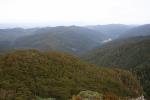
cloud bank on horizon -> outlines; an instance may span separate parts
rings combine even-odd
[[[150,23],[150,14],[149,12],[150,8],[149,3],[150,5],[150,0],[0,0],[0,23],[51,23],[51,25],[68,25],[75,24],[79,25],[96,24],[120,23],[127,24],[141,24]]]

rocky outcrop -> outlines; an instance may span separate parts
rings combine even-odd
[[[137,98],[128,99],[131,100],[147,100],[143,97],[145,96],[141,96]]]
[[[72,99],[73,100],[103,100],[103,95],[97,92],[92,91],[88,90],[84,91],[81,91],[77,96],[73,96]]]
[[[72,96],[72,99],[69,100],[147,100],[143,97],[145,96],[141,96],[136,98],[122,97],[119,97],[115,95],[111,94],[107,94],[106,96],[106,94],[104,95],[97,92],[92,91],[88,90],[84,91],[82,91],[77,95]]]

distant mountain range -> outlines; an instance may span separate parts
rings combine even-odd
[[[13,41],[17,39],[18,38],[25,36],[30,35],[35,33],[35,30],[38,30],[36,28],[30,29],[17,28],[14,28],[10,29],[0,29],[0,41]]]
[[[115,39],[119,37],[119,36],[123,34],[127,31],[137,26],[133,25],[130,25],[118,24],[110,24],[106,25],[95,25],[91,26],[93,25],[89,26],[87,26],[85,27],[91,29],[101,32],[106,35],[110,38]]]
[[[129,37],[140,36],[145,36],[150,35],[150,24],[140,25],[132,25],[116,24],[109,24],[107,25],[100,25],[90,26],[86,26],[87,28],[95,30],[101,32],[106,35],[110,38],[114,39],[119,38]]]
[[[101,44],[104,39],[106,39],[105,35],[104,35],[100,32],[99,32],[85,28],[81,27],[73,26],[68,27],[60,26],[61,27],[56,27],[44,28],[37,30],[35,35],[32,35],[17,39],[15,42],[16,49],[17,48],[35,48],[41,50],[53,50],[67,52],[73,54],[77,54],[77,55],[81,53],[85,52]]]
[[[144,25],[138,26],[131,29],[125,32],[121,37],[128,37],[141,36],[145,36],[150,35],[150,24],[146,24]]]
[[[137,36],[143,36],[150,35],[150,26],[149,24],[138,26],[132,25],[114,24],[110,24],[108,25],[104,25],[88,26],[84,27],[72,26],[62,26],[52,27],[34,28],[26,29],[20,28],[4,29],[0,29],[0,50],[3,54],[3,52],[11,51],[11,49],[25,49],[34,48],[40,50],[48,51],[49,50],[60,51],[65,52],[76,55],[80,55],[101,45],[105,43],[109,42],[118,38],[125,38]]]
[[[25,29],[6,29],[0,30],[0,41],[13,41],[12,43],[12,47],[17,48],[24,48],[22,49],[29,48],[35,48],[41,50],[53,50],[67,52],[73,54],[79,54],[97,46],[101,44],[103,40],[107,39],[105,38],[107,37],[103,34],[99,32],[85,28],[81,27],[73,26],[68,27],[61,26],[57,27],[51,27],[43,28]]]

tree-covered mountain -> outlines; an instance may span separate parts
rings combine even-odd
[[[120,36],[123,37],[129,37],[142,36],[146,36],[150,35],[150,24],[144,24],[146,25],[141,25],[133,28],[127,31],[122,35]]]
[[[145,94],[144,94],[147,100],[149,100],[150,98],[150,72],[149,74],[150,68],[150,55],[148,55],[149,57],[147,61],[142,64],[141,64],[137,66],[135,66],[137,67],[133,69],[133,72],[137,75],[139,80],[140,80],[141,85],[143,86],[143,91],[144,89]]]
[[[114,39],[117,38],[124,33],[129,30],[133,28],[134,27],[136,27],[134,25],[130,25],[118,24],[109,24],[105,25],[95,25],[91,26],[93,25],[87,26],[86,25],[87,28],[95,30],[103,33],[104,34],[105,34],[110,38]]]
[[[96,64],[106,66],[121,67],[126,68],[135,67],[140,64],[147,60],[148,56],[147,56],[150,52],[150,36],[146,37],[138,37],[119,39],[113,41],[105,44],[101,46],[96,48],[97,49],[92,50],[86,54],[85,55],[85,59],[93,63],[98,63]]]
[[[21,50],[13,53],[8,54],[4,56],[1,56],[0,61],[0,99],[3,100],[36,100],[36,97],[43,98],[51,98],[49,97],[55,98],[59,100],[66,100],[72,96],[78,94],[80,91],[84,90],[88,90],[95,91],[100,93],[106,97],[108,94],[112,94],[116,97],[137,97],[141,95],[142,93],[141,87],[139,86],[138,82],[134,76],[128,71],[117,69],[99,67],[93,66],[95,65],[90,65],[75,58],[70,55],[62,53],[54,52],[41,52],[34,50]]]
[[[26,29],[20,28],[10,28],[6,29],[0,29],[0,54],[1,54],[13,51],[14,49],[13,44],[14,46],[14,41],[19,38],[22,37],[31,35],[37,33],[35,31],[39,29],[37,28]]]
[[[8,29],[0,29],[0,42],[3,41],[13,41],[18,38],[20,37],[29,35],[34,34],[34,32],[39,28],[35,28],[31,29],[33,28],[29,29],[17,28],[12,28]]]
[[[149,98],[150,94],[149,95],[150,87],[150,80],[149,76],[150,76],[149,72],[150,66],[150,36],[144,36],[146,37],[139,36],[141,37],[137,37],[122,39],[114,40],[114,41],[107,43],[102,46],[101,46],[90,52],[86,55],[83,58],[92,63],[96,64],[100,66],[105,66],[122,68],[131,70],[131,71],[135,72],[141,81],[142,87],[143,85],[144,91],[147,93],[144,95],[149,96],[146,98]]]
[[[41,50],[52,50],[61,51],[73,54],[79,54],[89,50],[101,44],[101,42],[105,39],[106,39],[105,35],[104,35],[101,33],[96,31],[81,27],[73,26],[66,27],[64,26],[57,26],[59,27],[54,27],[42,28],[38,30],[37,30],[35,35],[32,35],[20,38],[15,41],[15,47],[18,48],[35,48]]]

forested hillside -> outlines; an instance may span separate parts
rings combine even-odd
[[[37,96],[38,97],[43,98],[56,98],[59,100],[66,100],[72,96],[77,94],[81,91],[85,90],[89,90],[98,92],[106,96],[111,94],[115,97],[137,97],[141,95],[142,95],[142,91],[135,77],[128,71],[117,69],[99,67],[93,66],[95,65],[90,65],[75,58],[69,55],[63,53],[53,52],[41,52],[34,50],[20,50],[22,51],[17,51],[13,53],[8,54],[0,58],[0,95],[1,93],[0,99],[3,100],[35,100]]]
[[[98,47],[94,50],[92,50],[88,53],[83,56],[86,60],[92,63],[95,63],[99,65],[108,66],[118,67],[122,67],[127,69],[133,67],[131,68],[135,67],[148,60],[148,54],[150,54],[150,37],[135,37],[131,38],[121,39],[115,40],[113,41],[105,44],[99,47]]]
[[[101,44],[101,43],[106,37],[102,33],[92,30],[80,27],[74,26],[67,27],[61,26],[57,27],[49,28],[44,28],[35,32],[38,33],[34,35],[21,38],[18,39],[15,43],[15,47],[18,48],[35,48],[39,50],[52,50],[61,51],[73,54],[79,54],[89,50],[96,46]]]
[[[143,24],[145,25],[141,25],[133,28],[127,31],[122,35],[119,36],[121,37],[129,37],[142,36],[146,36],[150,35],[150,24]]]
[[[119,39],[106,44],[90,52],[83,57],[86,60],[91,63],[96,64],[100,66],[113,67],[121,68],[130,70],[137,74],[137,75],[141,81],[142,87],[143,85],[144,91],[147,93],[144,95],[149,96],[150,96],[149,92],[150,90],[150,83],[149,85],[150,80],[149,76],[150,60],[150,37],[148,36],[146,37],[136,37],[123,39]],[[148,96],[147,98],[149,98]]]

